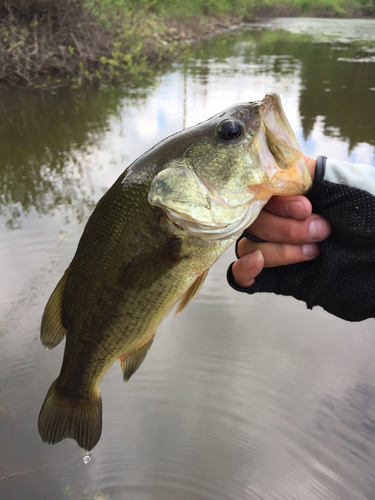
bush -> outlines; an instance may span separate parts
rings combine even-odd
[[[112,47],[110,35],[94,19],[87,16],[80,0],[3,0],[0,4],[0,11],[2,15],[2,20],[0,24],[0,81],[18,84],[34,84],[39,81],[47,82],[51,80],[83,78],[98,68],[101,53],[111,51]]]

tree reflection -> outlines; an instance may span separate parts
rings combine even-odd
[[[1,90],[0,99],[0,214],[10,228],[18,228],[23,214],[35,209],[39,213],[48,213],[63,206],[79,219],[84,219],[96,200],[95,187],[90,180],[89,154],[97,150],[110,127],[110,120],[116,115],[123,121],[124,98],[134,106],[140,105],[148,96],[152,82],[136,82],[136,89],[116,89],[106,92],[89,89],[73,95],[67,89],[57,89],[55,93],[39,92],[20,92]],[[299,108],[305,140],[310,136],[318,117],[326,136],[337,137],[353,148],[359,143],[375,144],[375,126],[374,122],[375,96],[375,65],[368,56],[374,49],[362,47],[361,43],[315,42],[310,35],[294,34],[255,25],[235,32],[227,32],[210,39],[186,52],[186,60],[180,70],[200,83],[200,93],[209,95],[212,71],[226,76],[236,85],[245,78],[251,84],[251,77],[269,75],[276,80],[280,78],[299,79]]]
[[[40,213],[46,213],[63,204],[71,206],[74,200],[74,210],[78,218],[83,216],[84,207],[92,205],[92,188],[79,184],[85,169],[85,156],[93,145],[99,142],[108,125],[108,114],[118,112],[120,98],[114,93],[100,93],[90,92],[71,95],[67,89],[60,89],[57,93],[1,91],[0,114],[3,118],[0,124],[0,212],[9,228],[17,228],[20,224],[20,216],[34,208]]]
[[[375,62],[354,62],[348,62],[356,57],[356,47],[341,47],[337,51],[327,44],[311,44],[308,57],[304,62],[301,75],[302,82],[305,87],[300,96],[300,113],[302,117],[303,131],[306,139],[310,134],[317,116],[324,116],[324,134],[328,136],[338,136],[348,142],[351,150],[359,143],[364,142],[375,145],[374,115],[375,103],[375,92],[370,90],[375,81]],[[344,58],[349,60],[339,60],[338,55]]]
[[[372,62],[374,49],[369,41],[364,41],[369,47],[362,47],[361,42],[347,43],[340,42],[332,43],[314,41],[313,36],[289,33],[278,30],[273,31],[256,26],[229,35],[223,34],[213,40],[206,42],[203,53],[206,60],[212,59],[220,61],[236,56],[240,58],[241,64],[238,68],[234,62],[233,78],[240,68],[243,73],[249,75],[268,74],[278,77],[290,76],[301,80],[301,92],[299,98],[299,109],[302,120],[303,133],[306,140],[311,133],[318,116],[324,118],[324,134],[328,136],[336,136],[347,142],[351,150],[357,143],[365,142],[375,146],[375,127],[374,123],[375,93],[371,88],[375,88],[375,62]],[[191,72],[201,71],[202,64],[195,64]],[[204,67],[207,72],[207,63]]]
[[[90,177],[90,165],[88,160],[90,153],[97,150],[110,126],[108,121],[116,115],[120,119],[125,91],[115,90],[105,92],[88,89],[79,93],[72,93],[65,87],[51,93],[43,92],[8,91],[3,88],[0,95],[0,137],[0,213],[8,228],[13,229],[21,227],[21,216],[33,209],[42,214],[49,213],[62,206],[80,220],[87,216],[97,200]],[[147,96],[146,89],[133,96],[129,87],[126,92],[128,101],[141,102]]]

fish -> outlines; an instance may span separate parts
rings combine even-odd
[[[150,349],[158,326],[177,303],[176,314],[180,313],[200,290],[210,268],[224,252],[255,219],[271,196],[306,193],[311,187],[311,179],[296,138],[284,112],[279,94],[271,90],[260,100],[236,104],[201,123],[166,138],[140,157],[125,170],[99,201],[88,220],[71,263],[58,283],[46,305],[41,322],[41,343],[48,349],[54,348],[66,337],[65,349],[60,373],[48,391],[39,414],[38,429],[43,441],[53,445],[65,438],[73,438],[83,450],[91,451],[100,439],[102,427],[101,379],[114,362],[118,359],[124,381],[128,381],[141,365]]]

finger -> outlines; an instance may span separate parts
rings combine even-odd
[[[246,229],[246,233],[266,241],[270,242],[292,244],[301,244],[310,243],[323,240],[329,236],[331,232],[331,226],[324,218],[316,214],[311,215],[310,217],[304,220],[298,220],[291,218],[280,217],[272,214],[266,211],[262,211],[258,217],[250,227]]]
[[[312,178],[313,179],[314,179],[316,164],[316,160],[310,158],[306,156],[304,156],[304,160],[307,168],[309,171]]]
[[[258,250],[253,253],[245,256],[235,262],[232,267],[232,272],[235,280],[237,284],[245,288],[250,287],[254,282],[256,277],[261,271],[263,269],[264,259],[261,251]]]
[[[240,260],[249,254],[253,255],[256,251],[261,249],[264,260],[264,267],[273,267],[283,265],[287,265],[312,260],[320,254],[320,246],[316,243],[309,243],[301,245],[296,245],[276,243],[257,243],[243,238],[238,245],[238,255],[240,256]]]
[[[295,196],[273,196],[269,201],[263,209],[275,215],[282,217],[291,217],[300,220],[307,219],[312,213],[312,206],[310,201],[306,197],[301,195]]]

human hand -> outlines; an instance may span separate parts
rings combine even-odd
[[[253,224],[245,231],[248,235],[267,241],[263,243],[257,242],[244,238],[238,243],[237,251],[240,258],[231,266],[235,282],[242,287],[247,288],[253,284],[257,275],[262,271],[263,267],[274,267],[312,260],[319,256],[320,250],[318,242],[327,238],[331,232],[331,227],[327,220],[321,216],[313,213],[311,203],[305,196],[299,195],[295,196],[276,196],[272,197]],[[305,162],[312,176],[314,177],[316,161],[305,156]]]
[[[272,198],[255,223],[247,231],[252,235],[267,241],[259,243],[242,238],[238,245],[239,260],[228,267],[227,278],[229,285],[237,291],[250,294],[263,292],[293,297],[306,303],[308,310],[318,305],[331,314],[348,321],[359,321],[375,317],[375,234],[375,175],[372,165],[350,164],[333,160],[328,165],[326,157],[318,156],[316,178],[308,197]],[[315,162],[305,157],[306,164],[314,167]],[[368,189],[362,184],[363,177],[367,179]]]

